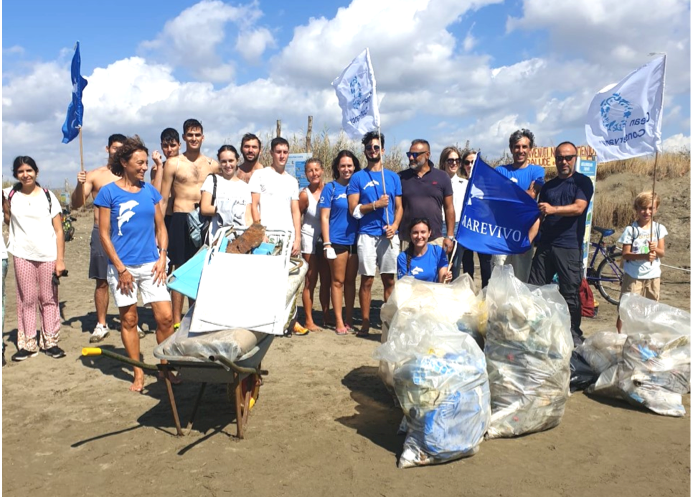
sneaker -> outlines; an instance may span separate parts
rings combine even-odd
[[[12,356],[12,360],[16,362],[19,362],[29,358],[34,357],[38,355],[38,351],[29,351],[25,349],[21,349]]]
[[[66,353],[61,348],[57,346],[54,346],[49,348],[44,351],[47,356],[58,359],[66,356]]]
[[[138,334],[140,339],[143,339],[145,337],[145,333],[137,324],[137,328]]]
[[[90,343],[96,343],[100,342],[106,338],[109,334],[109,330],[107,324],[100,324],[99,322],[91,335],[90,339]]]

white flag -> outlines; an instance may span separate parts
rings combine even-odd
[[[666,55],[655,59],[631,73],[616,85],[611,85],[601,90],[594,98],[589,108],[585,128],[587,142],[596,152],[599,162],[626,159],[660,151],[661,141],[661,131],[666,59]]]
[[[376,95],[376,82],[369,54],[368,47],[357,57],[351,63],[331,84],[335,89],[343,115],[342,126],[347,135],[352,139],[360,139],[365,133],[378,129],[380,125],[378,105]]]

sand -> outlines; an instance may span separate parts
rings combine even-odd
[[[10,363],[2,371],[2,402],[3,494],[16,496],[129,495],[389,496],[424,495],[511,496],[670,496],[689,495],[689,418],[668,418],[616,401],[575,393],[568,401],[562,424],[549,431],[516,438],[483,442],[475,457],[438,466],[401,470],[395,467],[404,439],[395,433],[402,416],[376,375],[377,363],[371,356],[379,341],[378,309],[381,305],[381,284],[376,284],[373,304],[375,327],[371,339],[338,336],[331,330],[275,340],[262,366],[269,370],[243,440],[235,439],[234,415],[223,385],[209,385],[190,436],[177,437],[164,385],[148,375],[144,395],[130,393],[131,369],[105,357],[80,358],[95,323],[92,282],[87,279],[91,214],[83,212],[76,223],[77,238],[67,244],[66,257],[70,274],[59,287],[63,321],[61,345],[67,352],[67,358],[56,360],[41,354],[22,363]],[[660,220],[670,228],[667,263],[688,268],[688,182],[678,212],[673,208]],[[689,310],[689,273],[666,268],[662,283],[662,302]],[[14,277],[11,271],[8,277],[6,330],[7,358],[15,352],[16,328]],[[583,321],[586,334],[613,328],[616,310],[594,291],[601,308],[597,319]],[[187,383],[174,388],[184,425],[188,417],[200,384]],[[117,311],[111,304],[108,323],[113,330],[102,346],[124,353],[118,331]],[[153,364],[154,335],[150,333],[141,341],[144,358]],[[146,330],[155,323],[149,310],[139,314]],[[683,403],[689,409],[688,394]]]

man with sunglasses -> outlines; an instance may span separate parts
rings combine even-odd
[[[540,166],[527,163],[530,152],[534,146],[534,135],[529,129],[520,129],[510,135],[509,144],[513,159],[513,163],[496,167],[496,171],[508,178],[515,183],[530,196],[534,199],[538,196],[541,187],[544,183],[544,169]],[[528,281],[534,251],[532,247],[523,254],[501,255],[492,255],[492,266],[509,264],[513,266],[514,274],[518,279],[524,282]]]
[[[586,176],[575,171],[578,150],[572,142],[563,142],[555,148],[555,158],[558,176],[547,182],[540,192],[538,206],[542,215],[540,221],[540,230],[541,236],[532,264],[528,283],[536,285],[550,284],[555,274],[558,276],[560,292],[566,301],[569,308],[571,319],[571,332],[576,345],[582,342],[581,313],[579,290],[583,276],[582,257],[582,250],[588,206],[594,190],[592,181]]]
[[[403,215],[400,231],[404,246],[410,243],[410,229],[411,221],[416,218],[425,218],[429,220],[431,232],[429,244],[442,246],[448,254],[453,247],[455,220],[455,212],[453,202],[453,188],[449,174],[435,167],[430,158],[430,147],[429,142],[423,139],[414,139],[407,154],[410,169],[399,172],[402,188],[402,195]],[[442,210],[443,208],[447,237],[442,237]]]
[[[358,272],[361,276],[359,298],[362,316],[362,326],[357,336],[365,336],[369,335],[371,290],[375,274],[378,267],[384,288],[384,302],[386,302],[394,287],[397,270],[397,258],[400,250],[398,232],[403,212],[401,197],[402,193],[400,179],[396,173],[384,168],[382,158],[384,151],[384,135],[373,131],[365,134],[362,140],[367,161],[367,167],[353,174],[346,191],[348,198],[349,213],[359,221],[357,248],[359,263]]]

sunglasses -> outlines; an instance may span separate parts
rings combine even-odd
[[[417,160],[415,159],[419,158],[417,157],[424,154],[428,152],[425,151],[423,152],[407,152],[406,154],[409,159]]]
[[[467,160],[467,159],[463,161],[463,164],[466,165],[472,165],[473,161],[471,160]]]
[[[555,160],[556,162],[560,162],[564,160],[568,162],[572,161],[576,156],[577,155],[565,155],[561,156],[555,156]]]
[[[365,150],[370,152],[372,151],[379,152],[381,149],[382,148],[378,145],[367,145],[365,148]]]
[[[456,158],[449,158],[447,159],[446,160],[446,164],[453,164],[460,163],[460,159]]]

